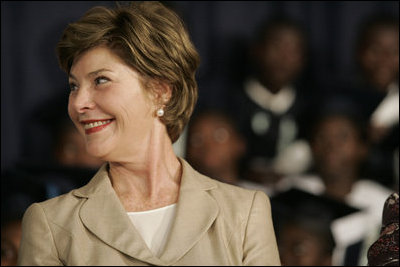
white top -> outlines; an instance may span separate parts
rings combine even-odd
[[[171,228],[176,208],[176,204],[172,204],[167,206],[151,210],[136,212],[127,212],[127,213],[135,227],[141,235],[143,239],[148,247],[157,257],[161,255]]]

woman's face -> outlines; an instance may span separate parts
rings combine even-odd
[[[68,112],[77,129],[84,137],[88,153],[104,160],[111,161],[124,161],[135,155],[140,155],[140,150],[148,140],[156,119],[155,112],[156,108],[149,96],[144,90],[139,80],[139,74],[125,63],[108,48],[101,46],[90,49],[78,58],[71,68],[69,80],[71,91],[69,98]]]

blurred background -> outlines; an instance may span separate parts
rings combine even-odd
[[[354,210],[375,207],[373,225],[380,224],[383,203],[387,196],[398,188],[398,32],[399,1],[161,1],[181,16],[201,57],[201,64],[197,74],[199,99],[194,116],[176,150],[200,171],[214,178],[242,186],[262,190],[284,206],[280,194],[295,186],[316,195],[325,195],[352,206]],[[67,75],[60,70],[56,59],[55,47],[66,25],[78,19],[90,8],[97,5],[116,6],[113,1],[1,1],[1,161],[2,183],[2,238],[3,234],[3,221],[18,219],[30,203],[56,196],[86,183],[102,162],[85,154],[84,145],[74,131],[67,114],[68,88]],[[365,251],[380,232],[360,239],[361,233],[350,240],[333,237],[342,247],[334,253],[333,263],[344,265],[363,264],[366,260]],[[353,147],[355,152],[339,151],[329,159],[320,157],[328,154],[332,147]],[[349,198],[353,185],[362,178],[372,183],[360,184],[360,194]],[[376,195],[378,200],[371,205],[358,201],[358,196]],[[332,265],[332,248],[329,260],[311,262],[305,260],[304,265]],[[6,251],[2,241],[2,266],[5,255],[12,259],[11,249]],[[302,260],[284,259],[288,264],[301,266]],[[350,166],[335,165],[334,160],[355,163]],[[383,34],[386,28],[397,34]],[[338,135],[343,142],[332,143]],[[205,142],[206,138],[212,138],[215,143]],[[333,129],[344,129],[335,135]],[[379,25],[370,32],[365,29]],[[335,175],[329,168],[340,171]],[[339,216],[335,213],[328,221]],[[282,214],[282,208],[275,214]],[[207,115],[213,119],[206,121]]]
[[[235,78],[232,73],[236,73],[243,67],[245,58],[245,48],[255,33],[257,25],[265,19],[279,13],[294,18],[303,24],[309,39],[310,52],[309,67],[317,84],[328,85],[340,79],[346,79],[355,73],[355,45],[357,28],[365,17],[376,12],[390,13],[399,16],[399,3],[395,1],[331,1],[327,2],[301,1],[204,1],[172,1],[167,4],[174,7],[182,16],[188,28],[193,41],[201,56],[201,64],[198,76],[200,87],[200,104],[211,102],[224,104],[226,97],[220,92],[228,89],[215,86],[206,86],[210,83],[217,84],[221,80]],[[2,1],[1,6],[1,75],[1,124],[1,171],[13,166],[20,159],[42,159],[48,157],[50,139],[47,134],[32,117],[33,113],[50,98],[59,95],[68,96],[67,78],[58,67],[55,55],[55,46],[66,24],[80,18],[88,8],[97,5],[113,6],[114,2],[104,1]],[[327,90],[325,86],[320,86],[317,90]]]

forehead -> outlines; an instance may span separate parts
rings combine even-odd
[[[95,69],[106,68],[111,66],[115,67],[115,65],[123,65],[127,66],[121,58],[110,49],[104,46],[98,46],[88,50],[84,52],[79,56],[75,59],[71,67],[70,72],[72,74],[77,71],[87,70],[91,71]]]

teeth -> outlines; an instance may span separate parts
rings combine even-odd
[[[104,121],[100,121],[92,123],[89,123],[84,125],[84,129],[88,129],[96,127],[109,123],[112,120],[108,120]]]

